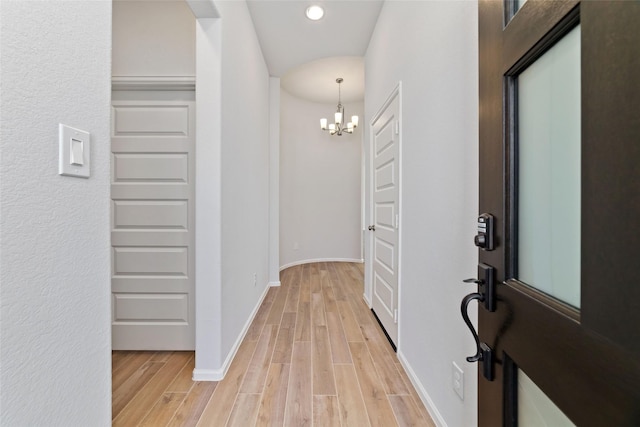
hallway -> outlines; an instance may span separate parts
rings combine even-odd
[[[341,426],[430,426],[434,425],[378,324],[363,300],[363,265],[348,263],[316,263],[292,267],[281,272],[281,287],[270,288],[224,380],[220,382],[191,382],[194,360],[192,352],[113,352],[113,426],[194,426],[267,426],[284,425],[297,427],[306,425]]]

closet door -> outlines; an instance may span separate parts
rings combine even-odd
[[[195,103],[176,101],[113,101],[112,120],[111,222],[112,228],[112,344],[114,350],[193,350],[195,346],[194,277],[194,229]]]

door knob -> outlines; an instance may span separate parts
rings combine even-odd
[[[375,231],[375,225],[370,225],[368,228],[368,230],[373,231]]]

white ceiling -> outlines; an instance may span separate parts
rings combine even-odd
[[[343,81],[340,89],[342,102],[358,102],[364,99],[364,58],[360,56],[349,56],[347,57],[335,57],[325,58],[303,64],[286,73],[281,79],[281,87],[291,94],[301,98],[316,102],[327,103],[338,103],[338,85],[335,78],[342,77]]]
[[[364,73],[354,68],[354,57],[362,57],[365,53],[384,0],[248,0],[248,6],[254,25],[270,74],[282,78],[283,87],[294,95],[319,102],[337,102],[337,85],[334,80],[338,77],[344,77],[343,90],[351,100],[362,100],[364,91]],[[312,4],[321,5],[325,10],[325,16],[319,21],[311,21],[305,17],[305,9]],[[356,85],[361,88],[362,93],[358,95],[348,94]]]

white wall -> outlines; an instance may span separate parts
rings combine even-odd
[[[269,282],[269,157],[269,76],[246,3],[233,1],[221,1],[216,3],[222,19],[222,53],[221,57],[222,75],[222,145],[221,149],[222,179],[222,331],[221,351],[224,359],[236,342]]]
[[[366,80],[365,111],[367,124],[400,80],[402,84],[402,217],[401,221],[402,247],[399,335],[399,356],[412,372],[438,423],[451,426],[476,426],[477,365],[466,363],[465,357],[475,353],[473,340],[460,317],[460,303],[464,295],[472,291],[474,287],[462,284],[461,280],[476,275],[477,254],[473,242],[478,196],[477,163],[478,159],[477,2],[447,1],[385,2],[367,52],[365,71]],[[453,360],[465,370],[465,396],[462,402],[451,388],[451,366]],[[475,304],[470,317],[477,317]]]
[[[196,262],[195,271],[196,313],[196,344],[195,367],[193,374],[194,380],[217,380],[221,378],[222,356],[219,349],[222,334],[221,235],[221,134],[221,54],[221,19],[208,17],[197,19],[196,32],[197,62],[196,67],[196,191]]]
[[[0,424],[10,426],[60,425],[65,426],[109,426],[111,418],[109,187],[109,141],[111,46],[111,1],[0,2],[1,70],[0,98],[2,103],[0,133],[2,152],[0,163],[0,277],[1,325],[0,374],[2,386]],[[88,131],[91,135],[91,177],[87,179],[58,176],[58,126],[60,122]]]
[[[319,119],[324,116],[331,120],[335,111],[335,104],[320,104],[301,99],[281,90],[280,200],[280,266],[287,266],[306,261],[325,259],[361,260],[361,167],[363,128],[359,127],[352,135],[332,136],[320,129]],[[357,115],[363,118],[364,106],[362,102],[344,104],[347,116]]]
[[[113,63],[112,72],[114,76],[195,76],[195,17],[185,1],[124,1],[120,0],[113,3]]]

